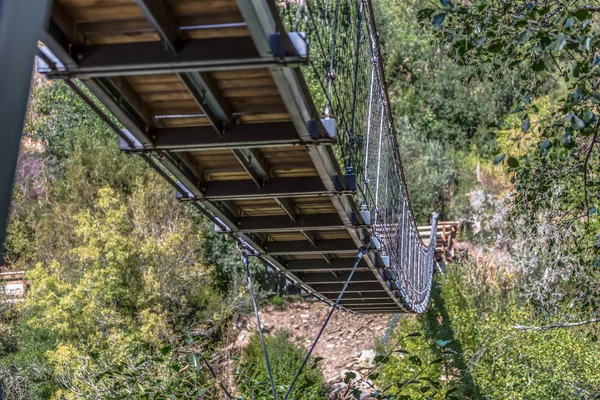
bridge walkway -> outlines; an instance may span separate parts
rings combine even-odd
[[[88,91],[119,121],[107,121],[121,138],[122,151],[139,154],[175,188],[180,201],[191,203],[214,221],[217,230],[242,239],[262,262],[277,269],[316,297],[328,302],[338,297],[360,248],[369,246],[340,302],[341,308],[359,313],[420,311],[403,300],[407,295],[399,290],[398,277],[390,268],[390,260],[372,232],[383,224],[375,221],[374,211],[355,200],[361,177],[342,160],[339,116],[319,111],[303,70],[310,63],[306,32],[287,32],[275,0],[55,0],[39,53],[38,70],[51,79],[63,79],[100,113],[104,113]],[[374,31],[370,2],[356,2],[363,29]],[[387,103],[383,99],[376,113],[388,114]],[[372,87],[375,65],[370,72]]]

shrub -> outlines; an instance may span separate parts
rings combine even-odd
[[[283,330],[278,332],[272,337],[266,337],[266,343],[271,367],[273,374],[278,397],[284,397],[307,352],[293,344],[289,339],[288,331]],[[244,397],[248,399],[265,399],[272,398],[270,383],[259,335],[255,333],[250,339],[249,343],[243,351],[238,380],[238,388]],[[316,399],[324,399],[327,395],[324,384],[324,379],[318,365],[318,359],[309,361],[296,385],[291,398],[299,398],[307,400]]]

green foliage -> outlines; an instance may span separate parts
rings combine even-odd
[[[568,292],[564,303],[571,301],[582,318],[596,315],[598,311],[597,280],[600,274],[596,241],[598,230],[597,204],[600,199],[598,162],[599,98],[597,80],[600,73],[597,51],[600,44],[600,36],[596,22],[598,9],[584,2],[542,1],[538,2],[518,1],[502,3],[480,1],[467,5],[456,6],[451,3],[422,10],[421,15],[426,24],[436,25],[431,16],[440,11],[447,14],[443,24],[435,30],[455,63],[469,66],[474,76],[495,81],[504,79],[506,74],[513,74],[519,90],[513,105],[512,131],[503,145],[507,156],[495,161],[507,165],[515,188],[512,221],[521,221],[521,216],[525,218],[525,223],[513,227],[516,235],[523,230],[532,237],[539,236],[546,241],[545,249],[540,249],[540,257],[550,254],[558,255],[554,270],[569,272],[564,289]],[[548,226],[563,233],[560,238],[554,238]]]
[[[435,368],[429,368],[423,376],[445,387],[451,398],[485,399],[580,398],[592,398],[600,389],[600,379],[594,372],[600,348],[591,336],[586,336],[585,331],[562,328],[539,332],[529,332],[516,328],[516,321],[526,321],[530,325],[543,324],[532,307],[523,302],[516,294],[512,276],[500,270],[495,270],[469,262],[448,266],[448,276],[440,277],[432,295],[434,304],[427,312],[415,318],[406,318],[401,325],[403,332],[422,329],[423,335],[404,342],[401,350],[382,368],[378,383],[382,386],[409,379],[415,372],[418,362],[410,360],[410,356],[415,355],[424,363],[439,356],[444,360]],[[420,398],[418,386],[406,391],[406,398]]]
[[[409,1],[388,0],[377,3],[378,23],[384,55],[385,69],[389,82],[388,86],[395,114],[408,118],[416,137],[440,142],[444,145],[459,149],[469,149],[473,142],[481,142],[476,151],[482,152],[495,151],[493,130],[503,118],[512,103],[513,93],[509,84],[510,76],[503,81],[490,83],[479,79],[473,79],[471,69],[455,65],[432,41],[434,37],[433,29],[428,26],[420,26],[416,17],[422,6],[422,1]]]
[[[404,166],[410,166],[410,168],[404,168],[404,174],[409,186],[409,190],[416,220],[422,223],[429,223],[432,209],[444,214],[450,212],[447,208],[450,193],[458,183],[458,169],[453,159],[449,157],[447,150],[438,141],[424,141],[411,132],[409,127],[403,127],[399,139],[399,145],[402,150],[403,156],[402,161]]]
[[[489,82],[474,75],[471,66],[457,66],[434,42],[435,29],[428,25],[420,25],[417,18],[423,6],[422,1],[409,1],[388,0],[375,3],[389,92],[396,122],[403,165],[411,167],[404,169],[413,206],[419,221],[423,223],[428,221],[432,211],[440,212],[443,218],[455,218],[459,210],[455,208],[458,198],[462,198],[475,184],[475,163],[471,163],[471,159],[492,158],[500,152],[497,140],[497,130],[510,108],[517,90],[513,82],[513,76],[508,74],[501,80]],[[444,25],[446,16],[442,13],[435,15],[439,25]],[[464,168],[467,164],[471,166],[471,171]]]
[[[244,348],[238,374],[238,388],[245,398],[252,399],[267,399],[272,398],[272,393],[260,339],[257,333],[251,336],[249,344]],[[265,338],[278,397],[284,398],[289,386],[300,367],[305,356],[306,352],[290,342],[287,331],[278,331],[274,336]],[[298,381],[290,398],[300,398],[308,400],[314,400],[326,398],[326,393],[324,385],[324,380],[319,367],[319,359],[310,360]]]
[[[227,301],[213,289],[211,270],[201,250],[212,227],[204,223],[193,210],[178,203],[170,187],[138,158],[122,154],[113,133],[62,83],[54,82],[34,90],[28,125],[34,138],[45,144],[42,157],[54,167],[46,170],[48,186],[44,198],[33,199],[16,190],[6,244],[6,255],[15,268],[27,269],[27,278],[33,283],[26,301],[4,311],[0,319],[0,371],[5,377],[8,398],[62,399],[98,398],[115,390],[127,399],[127,372],[140,368],[140,383],[146,378],[145,390],[159,385],[164,391],[183,378],[172,371],[167,364],[153,361],[165,345],[177,346],[184,329],[195,328],[202,339],[197,345],[216,344],[231,314]],[[100,380],[93,378],[107,371],[113,371]],[[223,250],[218,256],[229,254]]]

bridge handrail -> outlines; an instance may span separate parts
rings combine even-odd
[[[384,72],[373,7],[371,0],[286,0],[280,14],[287,30],[302,32],[309,50],[308,63],[301,71],[307,80],[315,105],[325,119],[335,119],[338,143],[335,147],[335,154],[342,169],[356,180],[358,207],[371,213],[372,235],[382,248],[380,253],[390,261],[384,273],[389,273],[388,286],[399,292],[398,298],[404,299],[407,310],[422,312],[428,302],[433,270],[436,234],[427,246],[419,234],[406,184]],[[399,225],[395,239],[385,234],[385,226]],[[436,215],[432,220],[432,231],[436,231]]]

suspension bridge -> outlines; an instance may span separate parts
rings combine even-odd
[[[49,78],[63,80],[93,108],[120,137],[122,151],[138,154],[174,188],[178,199],[191,204],[213,221],[217,230],[235,238],[246,257],[255,257],[323,301],[356,313],[423,312],[428,304],[434,266],[437,231],[435,214],[432,218],[428,246],[421,240],[407,191],[384,74],[373,7],[370,0],[69,0],[39,1],[3,0],[0,4],[0,51],[13,55],[0,83],[3,93],[19,92],[13,98],[1,100],[9,131],[20,134],[30,75],[28,69],[36,52],[38,70]],[[18,144],[17,134],[5,138],[3,165],[13,172]],[[7,208],[4,194],[2,212]]]

